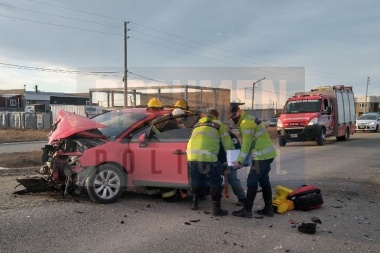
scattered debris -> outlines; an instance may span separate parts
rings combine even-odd
[[[124,224],[124,221],[119,222],[122,224]]]
[[[200,221],[200,219],[196,219],[198,220],[188,220],[191,222],[195,223]]]
[[[318,217],[314,216],[310,218],[312,219],[311,220],[316,223],[322,224],[322,222]]]
[[[183,224],[187,225],[191,225],[191,223],[190,222],[186,222]]]
[[[225,232],[223,233],[226,234],[229,232],[227,231]]]
[[[285,249],[285,252],[290,252],[290,249]]]
[[[293,220],[295,219],[291,219],[288,221],[292,224],[297,224],[297,221]]]
[[[150,208],[151,207],[150,203],[145,207]]]
[[[342,208],[344,206],[339,205],[335,205],[337,206],[332,205],[333,208]]]
[[[212,212],[208,211],[204,211],[205,214],[210,214]]]
[[[85,213],[82,211],[75,211],[75,210],[73,211],[80,214]]]
[[[273,249],[278,250],[282,249],[282,246],[277,246]]]
[[[298,226],[298,230],[303,233],[311,234],[315,234],[316,230],[316,223],[302,223]]]

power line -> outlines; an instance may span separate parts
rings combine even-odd
[[[104,32],[88,29],[75,27],[63,25],[56,24],[45,22],[32,20],[28,19],[20,18],[4,15],[0,15],[0,16],[15,19],[20,20],[37,23],[48,25],[61,27],[73,29],[92,32],[98,33],[111,35],[118,36],[123,36],[120,34],[116,34],[112,33]]]
[[[131,23],[148,29],[168,35],[184,40],[185,40],[202,45],[219,50],[230,53],[258,60],[277,64],[284,65],[276,62],[254,57],[245,55],[221,48],[209,45],[193,40],[171,33],[166,32],[153,28],[133,22]],[[51,6],[72,11],[109,19],[121,21],[125,20],[108,16],[90,12],[75,9],[53,4],[35,0],[27,0],[29,1],[37,3]],[[45,24],[49,25],[53,25],[62,27],[94,32],[112,35],[122,36],[123,35],[102,32],[88,29],[66,26],[49,23],[12,17],[6,16],[12,18],[33,22]],[[240,65],[231,63],[208,57],[205,58],[217,61],[226,63],[237,66],[242,66]],[[318,71],[314,71],[317,72],[324,73],[332,75],[336,75],[340,76],[340,74],[331,73]],[[343,77],[332,77],[335,78],[347,80],[347,74]],[[224,57],[233,59],[241,61],[245,61],[243,60],[229,57],[218,54],[219,55]],[[324,81],[323,79],[319,79],[307,78],[305,76],[305,79],[313,80]],[[166,48],[187,53],[187,52],[169,47]],[[325,76],[317,75],[310,73],[308,75],[316,76],[325,77]],[[157,45],[162,47],[162,45],[157,44],[145,41],[145,42]],[[89,21],[80,20],[80,21],[94,23]],[[217,54],[213,52],[208,51],[206,52]],[[191,54],[197,56],[196,54],[190,53]],[[275,72],[270,72],[266,71],[269,73],[273,73]],[[332,78],[327,76],[325,78]],[[104,24],[99,23],[103,26]],[[289,76],[288,74],[284,76]]]
[[[111,75],[109,74],[116,73],[120,73],[118,72],[102,72],[98,71],[88,72],[79,71],[71,70],[55,69],[47,68],[36,67],[21,65],[12,64],[4,63],[0,62],[0,67],[9,68],[11,68],[23,70],[31,70],[38,71],[53,72],[70,74],[87,75],[102,76],[106,76],[117,77],[121,78],[123,76],[117,75]]]
[[[66,7],[49,3],[44,2],[40,1],[32,0],[27,0],[29,1],[38,3],[51,6],[68,10],[77,12],[82,13],[99,17],[121,21],[126,21],[118,18],[116,18],[107,16],[99,14],[88,12],[71,8]]]
[[[0,3],[0,7],[1,6],[9,7],[26,11],[43,14],[52,16],[57,17],[73,20],[78,21],[94,24],[99,25],[110,27],[118,28],[122,28],[122,26],[118,26],[107,24],[96,22],[80,19],[69,17],[66,16],[49,13],[33,10],[19,7],[8,5],[7,5]]]

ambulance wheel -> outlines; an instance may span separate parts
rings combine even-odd
[[[348,140],[350,136],[349,129],[350,128],[346,128],[345,134],[342,138],[343,142],[344,141]]]
[[[322,128],[320,131],[319,136],[318,136],[316,141],[317,145],[321,146],[324,145],[326,138],[325,129]]]
[[[286,146],[286,139],[282,138],[279,138],[278,142],[279,144],[279,146]]]

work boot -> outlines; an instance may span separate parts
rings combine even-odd
[[[198,194],[193,194],[193,196],[192,203],[190,208],[193,210],[197,210],[198,208],[199,197]]]
[[[274,215],[274,213],[272,205],[272,190],[270,186],[265,186],[267,187],[262,187],[262,192],[265,205],[265,206],[263,209],[255,211],[257,214],[266,216],[271,217],[275,216]]]
[[[264,208],[256,211],[254,212],[260,215],[262,215],[270,217],[274,217],[274,213],[272,205],[272,202],[268,202],[268,204],[266,201]]]
[[[215,216],[223,216],[228,215],[228,211],[221,208],[221,204],[220,201],[212,201],[213,205],[212,214]]]
[[[251,202],[247,202],[242,209],[237,211],[233,211],[232,214],[234,216],[248,218],[252,218],[252,209],[253,203]]]
[[[235,204],[238,206],[243,206],[247,203],[247,199],[245,198],[241,198],[243,199],[238,199],[238,202]]]

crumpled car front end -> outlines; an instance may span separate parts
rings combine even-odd
[[[18,182],[27,188],[19,193],[30,192],[39,192],[39,191],[53,188],[57,190],[62,191],[64,195],[73,194],[79,194],[85,185],[85,181],[89,174],[93,168],[85,167],[81,166],[79,159],[87,150],[104,144],[108,142],[106,137],[97,129],[105,126],[90,119],[76,114],[63,111],[60,111],[59,115],[53,125],[48,144],[43,147],[42,162],[43,165],[38,172],[43,176],[37,180],[17,179]]]

